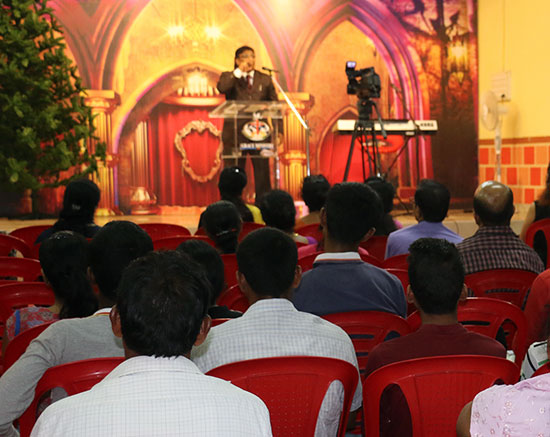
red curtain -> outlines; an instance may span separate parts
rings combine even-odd
[[[158,205],[203,206],[219,200],[217,184],[222,165],[210,181],[202,182],[193,179],[182,167],[182,156],[176,147],[174,142],[177,133],[192,121],[203,120],[210,122],[221,131],[224,120],[208,118],[208,109],[200,108],[192,108],[160,103],[151,113],[149,127],[149,188],[157,195]],[[197,176],[207,176],[215,164],[216,154],[221,138],[215,136],[207,130],[199,134],[195,129],[182,140],[182,144],[186,152],[191,167]]]

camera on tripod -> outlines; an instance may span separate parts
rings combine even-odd
[[[346,74],[348,78],[347,94],[356,94],[361,98],[379,98],[380,96],[381,87],[380,76],[375,71],[374,67],[372,67],[356,70],[356,61],[346,61]]]

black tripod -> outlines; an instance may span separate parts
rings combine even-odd
[[[346,165],[343,181],[347,181],[354,149],[355,142],[359,139],[362,148],[361,153],[362,160],[363,180],[366,180],[366,175],[364,151],[366,151],[368,159],[370,174],[381,176],[381,168],[380,155],[376,133],[375,122],[372,118],[372,109],[375,109],[383,138],[386,139],[387,135],[377,106],[375,102],[369,98],[359,98],[357,105],[359,117],[355,124],[350,145],[350,148]],[[369,134],[372,142],[372,155],[371,153],[368,140]]]

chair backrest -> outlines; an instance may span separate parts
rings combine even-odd
[[[357,357],[360,371],[363,373],[366,367],[369,353],[375,346],[384,341],[388,334],[393,332],[403,336],[413,331],[405,319],[394,314],[376,311],[358,311],[352,312],[338,313],[323,315],[322,318],[341,327],[350,337],[353,343]]]
[[[409,254],[400,254],[402,255],[397,255],[386,259],[382,262],[382,266],[384,269],[393,268],[408,270],[408,264],[407,259]]]
[[[537,275],[536,273],[528,271],[515,269],[496,269],[478,272],[466,275],[465,279],[465,283],[476,297],[487,297],[504,300],[514,304],[520,308],[522,308],[526,295]]]
[[[370,437],[379,436],[379,406],[382,393],[389,384],[397,384],[405,396],[411,415],[413,437],[428,436],[454,436],[458,415],[465,404],[472,400],[477,393],[491,386],[499,380],[507,384],[516,383],[519,377],[519,368],[513,363],[503,358],[473,355],[455,355],[423,358],[394,363],[380,368],[367,377],[363,385],[363,405],[366,435]]]
[[[526,242],[530,247],[534,248],[534,242],[535,234],[539,231],[543,233],[546,241],[547,253],[546,261],[547,260],[546,268],[550,268],[550,218],[534,221],[528,228],[526,232]]]
[[[49,306],[53,305],[55,298],[53,291],[45,282],[15,282],[11,284],[0,285],[0,323],[4,323],[11,315],[15,309],[21,308],[30,305],[45,306]]]
[[[21,277],[25,281],[35,281],[41,276],[41,269],[40,262],[34,259],[3,256],[0,259],[0,277],[6,278],[7,277]]]
[[[4,355],[2,358],[4,372],[15,363],[26,350],[31,341],[40,335],[51,324],[56,321],[49,321],[25,330],[13,338],[8,345]]]
[[[533,373],[532,377],[534,377],[549,373],[550,373],[550,362],[547,362],[540,367]]]
[[[186,241],[193,240],[198,240],[203,241],[215,247],[215,243],[206,236],[186,235],[180,235],[178,236],[165,237],[153,240],[153,244],[154,250],[166,249],[171,250],[175,250],[182,243]]]
[[[384,260],[387,242],[388,236],[384,236],[374,236],[370,237],[367,241],[360,243],[360,247],[364,248],[371,255],[377,258],[381,262]]]
[[[242,228],[238,238],[239,242],[247,235],[251,232],[257,229],[259,229],[265,227],[265,225],[263,224],[252,222],[243,222],[242,224]]]
[[[323,233],[320,224],[316,223],[314,224],[313,224],[302,226],[295,228],[295,232],[300,235],[305,236],[309,236],[315,238],[319,243],[323,238]]]
[[[312,269],[315,258],[319,255],[319,254],[324,253],[319,251],[311,254],[309,254],[298,259],[298,265],[300,265],[302,269],[302,272],[304,272]]]
[[[125,360],[121,357],[114,357],[112,358],[96,358],[68,363],[49,368],[39,381],[35,390],[34,400],[19,420],[21,436],[29,436],[34,425],[37,417],[37,410],[39,402],[42,396],[53,388],[60,387],[70,396],[90,389],[99,382],[116,367]]]
[[[20,252],[22,256],[26,258],[30,257],[31,253],[30,248],[26,242],[20,238],[9,235],[0,234],[0,256],[9,256],[11,251],[16,250]]]
[[[235,284],[223,292],[217,299],[216,303],[221,306],[225,306],[232,310],[239,311],[244,313],[250,305],[247,299],[241,290],[238,284]]]
[[[25,241],[29,247],[32,247],[39,235],[46,230],[52,227],[52,225],[35,225],[29,226],[19,228],[14,230],[9,233],[9,235],[19,238]]]
[[[406,300],[407,298],[407,291],[409,283],[408,269],[389,268],[384,269],[398,278],[402,284]],[[413,303],[407,303],[407,315],[411,315],[413,313],[417,310]]]
[[[457,317],[459,322],[467,329],[496,339],[499,328],[503,328],[508,347],[514,351],[516,365],[521,366],[527,350],[527,321],[524,313],[516,306],[508,302],[501,300],[489,298],[468,298],[458,304]],[[415,312],[406,319],[412,330],[418,329],[421,324],[419,312]]]
[[[341,381],[344,388],[343,410],[341,414],[338,436],[344,436],[349,411],[358,380],[358,373],[356,368],[348,362],[332,358],[304,356],[289,356],[283,357],[255,359],[228,364],[212,370],[206,374],[228,380],[233,384],[260,397],[266,405],[270,413],[273,436],[313,436],[321,404],[330,384],[334,381]]]
[[[363,261],[378,267],[382,268],[382,262],[377,258],[369,254],[358,253]]]
[[[224,277],[227,288],[237,284],[236,273],[238,269],[236,254],[222,254],[221,256],[224,266]]]
[[[178,225],[174,224],[160,223],[144,223],[138,225],[147,232],[150,236],[152,240],[156,240],[161,238],[174,236],[185,235],[191,235],[189,230],[183,226]]]

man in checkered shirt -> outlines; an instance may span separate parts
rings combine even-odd
[[[481,271],[496,269],[520,269],[540,273],[544,270],[544,266],[540,258],[535,251],[524,243],[513,231],[510,226],[510,222],[515,210],[513,203],[513,194],[511,189],[502,183],[494,181],[487,181],[480,185],[475,192],[473,201],[475,222],[480,227],[475,234],[457,245],[465,270],[466,275]]]
[[[266,227],[250,233],[240,244],[237,250],[238,273],[237,278],[241,289],[251,304],[242,317],[230,320],[212,328],[204,343],[192,349],[191,358],[200,369],[205,372],[225,364],[251,359],[300,355],[336,358],[358,366],[355,351],[350,338],[341,328],[315,315],[298,311],[289,299],[301,276],[301,268],[297,264],[297,250],[294,241],[283,232],[273,228]],[[343,398],[342,386],[333,382],[329,388],[321,406],[317,422],[315,437],[331,437],[337,434]],[[350,411],[354,412],[360,408],[362,400],[361,384],[357,385]],[[351,414],[349,423],[353,422],[355,414]]]

